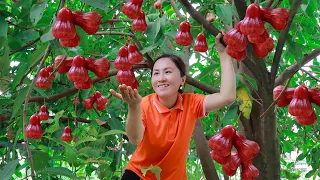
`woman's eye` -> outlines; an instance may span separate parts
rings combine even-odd
[[[172,72],[170,71],[166,71],[167,74],[170,74]]]
[[[158,73],[159,72],[155,72],[154,74],[153,72],[153,75],[157,75]]]

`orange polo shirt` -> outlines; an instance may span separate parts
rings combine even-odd
[[[145,130],[143,140],[138,145],[129,162],[125,168],[134,172],[144,180],[156,180],[155,176],[152,172],[148,171],[145,177],[142,174],[140,166],[145,167],[149,167],[150,165],[159,166],[162,170],[160,174],[161,180],[187,180],[186,167],[186,161],[188,149],[193,130],[197,119],[205,115],[204,101],[206,96],[201,94],[195,94],[189,93],[179,94],[176,104],[172,109],[169,109],[159,102],[157,94],[156,93],[143,97],[141,105],[142,107],[142,119]]]

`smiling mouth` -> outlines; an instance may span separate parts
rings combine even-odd
[[[170,85],[158,85],[158,87],[168,87]]]

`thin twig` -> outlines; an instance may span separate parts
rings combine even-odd
[[[34,85],[35,85],[36,79],[35,77],[30,85],[30,86],[26,95],[23,112],[23,126],[24,140],[26,148],[28,155],[28,159],[30,163],[31,175],[32,179],[34,179],[35,175],[34,168],[33,164],[31,151],[29,147],[29,143],[27,138],[25,135],[25,131],[27,123],[27,116],[26,112],[28,107],[28,103],[30,96],[32,90]],[[39,69],[37,70],[36,77],[37,77],[44,62],[48,54],[49,54],[50,44],[49,44],[45,51],[44,56],[43,56],[39,66]]]
[[[174,11],[179,19],[183,19],[183,16],[180,12],[176,5],[175,0],[170,0],[170,3],[174,10]]]
[[[133,34],[129,33],[120,32],[110,31],[101,31],[103,32],[98,32],[95,34],[93,35],[120,35],[129,36],[133,36]]]
[[[316,77],[309,72],[301,68],[298,70],[300,70],[307,74],[312,78],[317,81],[320,82],[320,79]]]
[[[64,56],[63,60],[59,63],[58,68],[57,66],[54,70],[48,77],[43,84],[45,84],[48,80],[49,82],[49,80],[57,71],[60,67],[60,66],[64,64],[62,63],[66,60],[67,56]]]
[[[112,22],[132,22],[132,20],[130,19],[111,19],[104,21],[99,24],[102,24]]]
[[[98,117],[102,117],[101,116],[95,107],[93,106],[94,111],[95,111],[98,116]]]
[[[272,3],[273,5],[274,0],[269,0],[269,2],[267,6],[268,8],[271,7]]]
[[[24,80],[34,68],[38,65],[41,60],[42,60],[43,56],[42,55],[36,63],[34,63],[34,66],[33,64],[21,79],[18,85],[16,86],[20,86],[23,82]]]
[[[267,109],[264,113],[263,111],[263,113],[260,117],[261,120],[265,115],[266,115],[269,110],[270,112],[270,110],[278,101],[285,92],[288,86],[290,81],[293,76],[291,76],[287,81],[284,88],[283,89],[279,95],[274,101]]]
[[[28,29],[32,29],[38,32],[43,33],[43,31],[38,29],[24,27],[19,25],[15,24],[12,22],[8,20],[7,19],[7,23],[8,23],[18,28],[28,30]]]
[[[27,44],[10,52],[9,55],[10,56],[15,53],[24,49],[31,46],[40,40],[40,37],[39,37],[33,41],[25,43]]]

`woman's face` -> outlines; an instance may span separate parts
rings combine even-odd
[[[185,80],[184,78],[180,76],[180,72],[178,68],[175,64],[170,58],[167,57],[157,60],[153,67],[152,82],[152,87],[159,97],[166,98],[176,95],[178,92],[179,87],[184,84]]]

